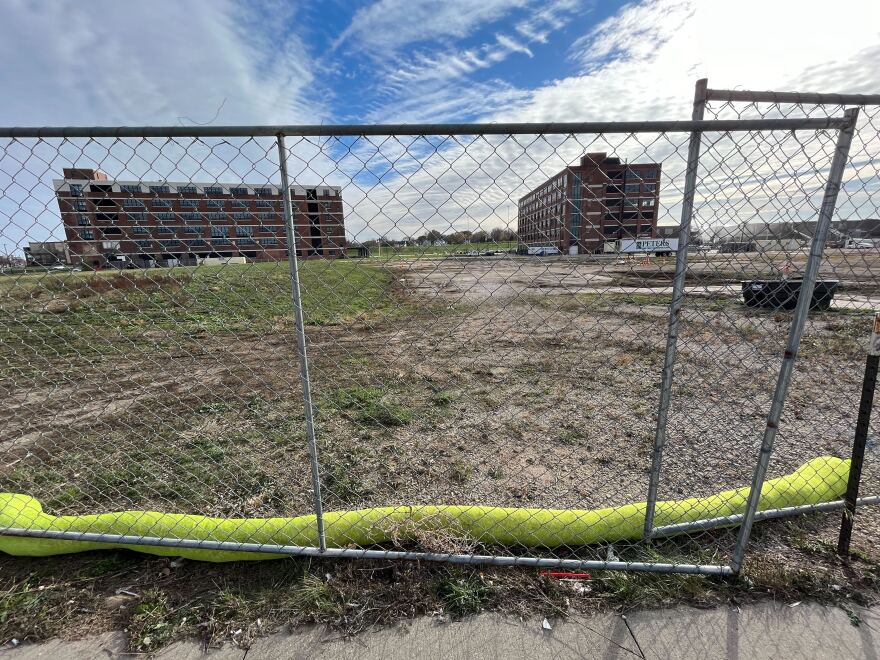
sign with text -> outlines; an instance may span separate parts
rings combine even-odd
[[[678,250],[678,238],[635,238],[633,239],[621,239],[619,251],[622,253],[641,253],[672,252]]]

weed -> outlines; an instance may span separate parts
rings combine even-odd
[[[439,580],[436,586],[436,591],[447,612],[456,617],[460,617],[477,614],[491,601],[492,591],[479,574],[460,574]]]
[[[326,492],[337,500],[343,506],[361,501],[373,491],[358,475],[361,470],[351,455],[339,456],[328,455],[325,461],[323,479]]]
[[[308,616],[317,621],[341,615],[344,609],[338,595],[329,583],[312,574],[307,574],[303,579],[300,585],[295,588],[292,595],[292,601],[301,614]]]
[[[454,395],[452,392],[445,390],[442,390],[435,392],[431,395],[430,400],[432,404],[438,407],[448,407],[454,400]]]
[[[83,592],[78,590],[74,593],[51,589],[44,589],[42,585],[36,586],[26,581],[0,592],[0,644],[14,638],[23,641],[42,639],[56,635],[63,631],[76,616],[78,611],[92,606]]]
[[[452,482],[459,484],[464,484],[470,479],[473,469],[471,465],[462,460],[453,460],[449,467],[449,477]]]
[[[233,409],[233,405],[226,402],[214,402],[216,403],[207,404],[196,408],[195,412],[203,414],[216,414],[229,412]]]
[[[129,626],[129,646],[132,651],[143,652],[148,652],[163,647],[175,636],[177,627],[180,623],[173,620],[173,613],[168,603],[167,595],[157,589],[149,589],[143,593],[140,603],[136,607]]]
[[[563,444],[568,445],[580,445],[585,439],[584,433],[578,429],[563,429],[558,436],[558,441]]]
[[[336,389],[330,394],[329,399],[331,407],[344,412],[353,419],[364,424],[387,427],[403,426],[409,423],[413,417],[413,412],[403,406],[387,400],[384,391],[377,387],[365,387],[357,386]]]

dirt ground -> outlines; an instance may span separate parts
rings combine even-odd
[[[394,295],[417,306],[414,312],[309,329],[308,342],[329,508],[388,504],[453,503],[564,508],[589,508],[644,500],[665,346],[668,293],[616,285],[644,264],[505,258],[425,260],[383,264],[394,276]],[[247,515],[307,513],[310,509],[303,446],[294,441],[284,448],[293,459],[285,469],[263,469],[251,480],[253,446],[237,453],[191,440],[248,432],[253,409],[261,409],[263,421],[301,419],[295,335],[288,331],[184,338],[169,331],[170,347],[160,336],[113,360],[54,360],[52,378],[6,383],[6,406],[0,415],[6,480],[26,492],[35,491],[23,466],[51,463],[111,442],[141,455],[141,466],[183,476],[178,455],[189,447],[201,469],[220,471],[227,494],[202,493],[195,503],[149,486],[137,492],[138,474],[118,450],[87,463],[93,470],[119,472],[129,481],[123,497],[88,494],[88,473],[80,469],[69,475],[84,496],[69,495],[70,484],[54,477],[42,485],[59,489],[64,513],[85,512],[95,500],[126,508],[212,505],[198,512]],[[701,495],[749,483],[791,315],[750,310],[732,296],[712,291],[688,297],[682,318],[661,493],[666,498]],[[862,314],[834,310],[812,315],[771,465],[771,475],[781,475],[820,455],[849,456],[861,378],[862,348],[868,325]],[[880,484],[874,444],[870,444],[865,477],[866,488]],[[291,424],[291,436],[302,436],[301,422]],[[156,443],[176,447],[163,457]]]
[[[325,511],[393,504],[473,504],[516,507],[589,508],[645,501],[667,328],[669,287],[656,284],[671,273],[671,261],[496,258],[371,262],[392,274],[386,312],[307,328]],[[33,494],[51,514],[147,509],[229,516],[293,516],[312,512],[295,333],[283,326],[231,334],[156,332],[120,354],[86,359],[36,350],[0,384],[6,403],[0,412],[0,490]],[[660,495],[668,500],[706,494],[749,484],[792,314],[747,309],[720,276],[710,282],[691,278],[681,324]],[[850,456],[870,316],[845,307],[811,314],[768,475],[784,475],[817,455]],[[835,539],[839,513],[756,525],[753,558],[839,577],[840,567],[824,552]],[[735,537],[733,531],[721,531],[659,544],[657,559],[726,563]],[[880,517],[874,506],[859,515],[853,547],[869,562],[879,561]],[[447,536],[421,538],[406,549],[526,553]],[[641,555],[638,546],[555,549],[556,555],[589,559]],[[880,459],[873,433],[868,447],[862,495],[880,494]],[[842,296],[869,300],[872,292],[864,272],[854,269]]]

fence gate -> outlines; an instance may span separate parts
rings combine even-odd
[[[0,413],[0,491],[8,493],[0,510],[0,542],[10,552],[62,540],[215,551],[730,574],[740,568],[753,522],[782,508],[839,498],[839,465],[829,460],[807,465],[817,475],[803,483],[776,479],[823,454],[844,454],[853,416],[794,399],[794,392],[835,392],[832,374],[795,384],[782,416],[795,358],[820,370],[850,359],[826,347],[827,332],[807,326],[806,295],[791,312],[746,309],[739,300],[740,276],[766,277],[769,269],[800,274],[807,291],[817,276],[857,115],[704,119],[705,86],[691,121],[505,125],[0,129],[0,179],[3,247],[10,257],[29,247],[29,269],[8,259],[0,283],[0,364],[8,407]],[[783,250],[784,257],[702,250],[706,229],[755,219],[812,222],[807,250]],[[840,428],[840,444],[821,446],[809,436],[814,415]],[[748,487],[764,484],[769,498],[748,497]],[[125,516],[79,517],[118,510]]]

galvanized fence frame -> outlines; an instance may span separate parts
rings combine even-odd
[[[740,524],[740,531],[732,564],[674,564],[658,562],[601,561],[540,557],[397,551],[360,548],[327,548],[324,538],[323,505],[313,415],[308,359],[298,268],[299,256],[289,253],[291,295],[296,325],[314,504],[319,540],[318,547],[225,542],[66,531],[52,531],[10,528],[0,530],[4,535],[168,547],[242,551],[299,556],[406,559],[455,563],[624,570],[720,575],[735,575],[741,568],[753,521],[842,507],[842,502],[757,512],[758,502],[811,296],[801,296],[791,324],[785,351],[745,514],[664,527],[653,527],[653,515],[661,469],[670,388],[674,377],[677,323],[684,295],[684,281],[687,264],[687,240],[700,162],[701,137],[704,131],[730,132],[796,130],[837,130],[838,137],[831,171],[827,180],[817,232],[813,239],[805,282],[809,294],[813,287],[858,112],[850,109],[843,117],[818,119],[703,120],[703,107],[708,93],[704,82],[698,84],[692,121],[594,122],[535,124],[429,124],[425,125],[317,126],[16,128],[0,129],[1,138],[243,137],[272,135],[277,142],[283,191],[288,189],[286,136],[364,136],[561,134],[690,133],[685,193],[681,216],[682,245],[676,256],[676,266],[665,357],[646,512],[645,539],[660,538],[679,531],[709,529],[722,525]],[[296,231],[289,196],[284,194],[283,211],[289,247],[296,244]],[[860,503],[876,503],[880,498],[864,498]]]
[[[706,78],[696,81],[694,96],[693,120],[704,119],[707,101],[751,104],[766,103],[774,105],[852,106],[844,112],[850,124],[840,132],[803,279],[803,286],[808,295],[799,297],[778,377],[755,470],[745,514],[683,524],[654,527],[653,520],[660,475],[678,334],[678,317],[681,311],[684,278],[687,270],[687,248],[677,254],[674,291],[670,310],[666,354],[653,452],[644,535],[646,541],[673,533],[736,524],[739,529],[730,568],[734,575],[742,569],[754,521],[797,515],[814,511],[834,511],[846,508],[843,527],[851,526],[856,507],[880,503],[880,496],[856,497],[848,492],[847,499],[823,504],[758,511],[758,504],[791,380],[800,341],[806,325],[810,303],[846,167],[849,163],[850,149],[859,118],[859,107],[880,106],[880,94],[842,94],[710,89]],[[682,214],[681,235],[684,241],[688,240],[695,181],[689,164],[684,207]],[[859,409],[859,425],[864,436],[867,432],[867,413]],[[699,133],[691,133],[691,151],[699,154]],[[858,476],[851,475],[850,491],[858,494]],[[853,463],[862,466],[857,441]]]

